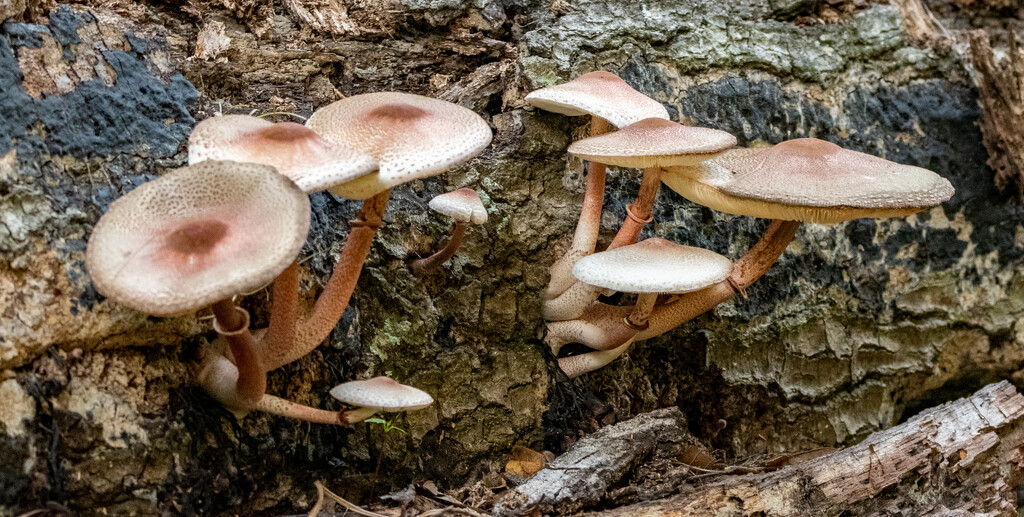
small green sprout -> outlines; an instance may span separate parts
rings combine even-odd
[[[383,427],[385,433],[391,432],[392,430],[396,430],[402,433],[407,432],[403,429],[395,425],[393,420],[386,420],[382,418],[378,417],[373,417],[365,420],[365,422],[370,423],[381,424]]]

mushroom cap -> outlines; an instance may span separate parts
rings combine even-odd
[[[432,404],[434,400],[428,393],[413,387],[404,385],[387,377],[379,376],[370,379],[346,382],[331,389],[330,394],[338,400],[344,403],[356,406],[378,408],[386,410],[400,411],[424,408]]]
[[[735,146],[737,141],[733,135],[716,129],[688,126],[660,118],[647,118],[614,132],[579,140],[569,146],[568,152],[589,161],[615,166],[644,168],[649,167],[690,166],[712,158]]]
[[[688,199],[717,210],[738,215],[829,224],[864,217],[903,217],[937,205],[949,199],[955,191],[949,181],[926,169],[900,164],[860,152],[848,150],[823,140],[804,138],[784,142],[769,148],[731,150],[716,158],[693,167],[675,167],[661,177],[665,184]]]
[[[475,224],[481,224],[487,221],[487,212],[478,194],[474,189],[463,188],[436,196],[429,203],[429,207],[433,210],[450,217],[460,222],[471,222]]]
[[[365,199],[402,183],[434,175],[475,156],[490,144],[492,136],[491,129],[481,117],[471,110],[449,102],[417,95],[393,92],[380,92],[352,96],[335,102],[316,111],[307,122],[308,127],[332,143],[361,151],[376,158],[380,164],[379,172],[330,188],[332,192],[342,197],[357,199]]]
[[[677,244],[660,238],[650,238],[638,243],[590,255],[579,260],[573,268],[573,273],[581,282],[601,288],[630,293],[683,293],[702,289],[725,280],[732,268],[732,263],[729,259],[710,250]]]
[[[261,163],[275,167],[278,171],[291,179],[304,191],[308,193],[326,189],[377,171],[378,165],[373,157],[357,151],[332,144],[302,125],[290,122],[275,123],[247,115],[225,115],[207,119],[197,124],[189,139],[189,165],[208,160],[229,160],[241,162]]]
[[[540,109],[570,116],[592,115],[605,119],[617,127],[621,128],[647,118],[669,119],[669,114],[662,104],[637,91],[616,75],[605,71],[595,71],[580,76],[566,83],[536,90],[525,97],[527,103]]]
[[[96,225],[89,240],[86,255],[86,266],[98,291],[109,298],[143,312],[159,316],[174,315],[198,309],[268,283],[293,262],[306,240],[310,218],[309,197],[289,179],[267,165],[221,161],[206,161],[173,171],[156,180],[144,184],[114,202]]]

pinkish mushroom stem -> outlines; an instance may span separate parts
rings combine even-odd
[[[366,200],[356,219],[350,223],[351,230],[331,277],[309,315],[298,324],[293,345],[288,348],[274,349],[273,353],[268,352],[267,368],[272,370],[303,357],[318,346],[330,333],[337,324],[347,306],[360,274],[374,237],[382,222],[382,218],[390,196],[390,190],[386,190]]]
[[[451,237],[445,247],[431,255],[427,257],[414,260],[408,264],[414,276],[421,277],[437,268],[454,256],[464,240],[468,223],[463,221],[456,221]]]
[[[644,169],[640,188],[635,202],[627,207],[627,217],[613,240],[606,249],[610,250],[636,243],[639,235],[645,225],[651,221],[653,205],[661,183],[661,167],[651,167]]]
[[[262,411],[276,415],[316,423],[340,425],[346,425],[343,416],[343,412],[318,409],[300,404],[278,397],[271,395],[264,395],[254,408]]]
[[[266,389],[266,372],[263,368],[255,349],[255,343],[249,328],[249,313],[236,305],[229,299],[215,303],[212,307],[215,318],[214,328],[228,343],[235,364],[238,370],[238,378],[236,384],[237,399],[243,404],[249,407],[257,403],[264,394]]]
[[[349,425],[363,421],[372,416],[380,411],[380,408],[372,407],[357,407],[355,408],[342,411],[341,418],[342,421],[345,425]]]
[[[268,329],[257,342],[257,350],[262,362],[269,364],[275,364],[287,357],[294,344],[299,310],[298,281],[298,262],[293,263],[274,280],[272,304]]]
[[[570,378],[575,378],[583,374],[602,368],[623,354],[631,345],[635,340],[629,339],[623,344],[615,348],[608,350],[587,353],[561,358],[558,360],[559,368]]]
[[[553,354],[557,355],[563,345],[570,343],[579,343],[596,350],[607,350],[618,347],[636,335],[637,331],[623,324],[623,319],[630,314],[629,308],[598,303],[593,303],[580,318],[571,320],[548,322],[545,341],[551,349]]]
[[[587,162],[587,174],[584,198],[579,219],[570,249],[550,267],[550,280],[545,295],[546,299],[554,299],[575,283],[571,270],[578,260],[593,253],[596,247],[600,226],[600,221],[603,207],[606,175],[606,165],[594,162]],[[598,136],[608,132],[609,122],[604,118],[592,116],[589,136]]]

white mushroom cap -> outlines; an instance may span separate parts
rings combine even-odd
[[[487,212],[480,199],[479,195],[474,189],[463,188],[436,196],[429,203],[429,207],[435,211],[461,222],[471,222],[475,224],[481,224],[487,221]]]
[[[600,117],[621,128],[647,118],[669,119],[669,115],[665,107],[660,103],[637,91],[616,75],[605,71],[595,71],[580,76],[566,83],[537,90],[527,95],[525,101],[531,105],[544,110],[571,116],[590,115]]]
[[[378,165],[374,158],[363,153],[329,143],[311,130],[299,124],[289,122],[275,123],[247,115],[226,115],[207,119],[197,124],[189,139],[189,165],[208,160],[228,160],[242,162],[260,163],[273,166],[281,173],[293,180],[302,190],[308,193],[326,189],[377,171]]]
[[[732,262],[727,258],[709,250],[681,245],[659,238],[650,238],[635,244],[593,254],[579,260],[573,268],[573,274],[582,282],[593,286],[629,293],[682,293],[702,289],[725,280],[732,268]]]
[[[109,298],[146,313],[161,316],[178,314],[198,309],[269,283],[294,261],[306,239],[310,217],[309,198],[293,182],[266,165],[220,161],[207,161],[173,171],[160,178],[142,185],[113,203],[94,228],[87,247],[86,266],[98,291]]]
[[[350,405],[396,411],[403,411],[424,408],[433,403],[434,399],[427,393],[419,389],[401,384],[387,377],[380,376],[365,380],[351,381],[336,386],[330,390],[330,394],[339,401]]]
[[[492,131],[483,119],[471,110],[449,102],[411,94],[392,92],[380,92],[352,96],[335,102],[316,111],[307,122],[308,127],[335,144],[358,150],[376,158],[380,164],[379,172],[330,188],[335,195],[355,199],[365,199],[399,184],[438,174],[477,155],[491,142]]]
[[[686,126],[660,118],[648,118],[625,127],[615,132],[587,138],[574,142],[568,149],[569,153],[590,161],[610,165],[641,168],[652,167],[691,166],[712,158],[735,146],[737,142],[735,137],[727,132],[708,128]]]
[[[864,217],[903,217],[947,201],[955,193],[952,185],[945,179],[931,171],[918,167],[903,165],[863,153],[848,150],[822,140],[806,138],[787,141],[769,148],[731,150],[717,158],[692,167],[673,168],[661,177],[665,184],[688,199],[717,210],[733,214],[775,219],[823,223],[833,223]]]

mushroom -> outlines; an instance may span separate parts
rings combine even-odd
[[[415,95],[393,92],[379,92],[346,97],[316,111],[306,125],[330,143],[372,155],[380,164],[378,172],[328,187],[331,192],[342,197],[364,200],[363,208],[350,224],[351,230],[331,277],[309,316],[299,324],[294,345],[268,354],[275,356],[269,366],[278,367],[302,357],[321,343],[336,325],[348,303],[377,229],[381,224],[392,187],[405,182],[438,174],[457,164],[472,158],[488,145],[492,136],[488,124],[472,111],[452,103]]]
[[[680,294],[700,290],[725,280],[731,271],[732,264],[730,260],[710,250],[681,245],[659,238],[651,238],[638,243],[591,255],[579,260],[572,271],[579,281],[595,287],[638,294],[637,301],[627,316],[620,320],[618,332],[612,332],[597,348],[604,351],[568,357],[559,360],[560,367],[571,378],[603,366],[625,351],[638,332],[645,330],[659,294]]]
[[[186,313],[211,305],[215,317],[214,328],[227,343],[237,368],[236,383],[222,401],[231,408],[251,408],[265,392],[265,370],[255,351],[255,343],[249,329],[249,314],[232,302],[233,296],[265,285],[292,263],[306,240],[310,216],[309,198],[291,181],[268,166],[224,161],[208,161],[176,170],[143,185],[114,202],[98,222],[88,242],[85,264],[99,293],[149,315],[164,316]]]
[[[380,411],[406,411],[426,408],[435,401],[428,393],[413,387],[401,384],[387,377],[379,376],[366,380],[352,381],[341,384],[331,389],[330,394],[336,399],[345,404],[354,407],[340,412],[340,420],[345,426],[362,421]]]
[[[620,128],[648,118],[669,119],[669,114],[664,106],[634,89],[614,74],[604,71],[596,71],[582,75],[571,81],[531,92],[525,99],[528,104],[544,110],[571,116],[591,115],[590,136],[597,136],[607,132],[609,122]],[[587,176],[584,198],[580,216],[571,246],[550,268],[550,279],[545,297],[549,299],[555,298],[576,282],[571,272],[576,260],[594,252],[597,241],[604,196],[606,166],[600,163],[590,162],[587,166]]]
[[[487,212],[476,191],[468,188],[463,188],[437,196],[429,202],[429,207],[435,211],[453,218],[457,223],[447,244],[444,248],[427,257],[411,261],[409,267],[415,276],[420,277],[438,267],[451,258],[459,248],[464,239],[468,223],[483,224],[487,219]]]
[[[707,311],[745,289],[764,274],[785,250],[803,221],[833,223],[863,217],[902,217],[937,205],[949,199],[954,192],[948,181],[927,169],[904,165],[850,150],[816,139],[800,139],[784,142],[770,148],[733,150],[696,167],[672,168],[662,177],[666,184],[684,196],[712,208],[740,215],[775,218],[757,243],[741,258],[733,263],[732,271],[726,280],[706,288],[679,296],[671,303],[655,305],[648,322],[648,328],[638,332],[633,339],[640,341],[657,336]],[[631,312],[629,307],[612,307],[597,303],[592,310],[597,316],[587,319],[590,326],[607,327]]]
[[[196,125],[189,138],[189,165],[208,160],[227,160],[265,164],[275,167],[278,171],[291,179],[304,191],[309,193],[325,189],[377,171],[378,164],[371,156],[327,142],[313,131],[299,124],[288,122],[276,123],[246,115],[225,115],[206,119]]]
[[[627,207],[627,217],[608,250],[634,243],[645,223],[650,220],[654,200],[661,183],[661,168],[666,167],[697,164],[719,155],[736,144],[736,138],[727,132],[706,128],[687,126],[659,118],[648,118],[625,127],[616,132],[577,141],[568,147],[570,153],[590,161],[623,167],[643,168],[643,177],[636,201]],[[583,283],[576,283],[556,298],[547,300],[544,306],[544,318],[550,321],[572,320],[581,317],[583,313],[600,295],[600,290]]]

